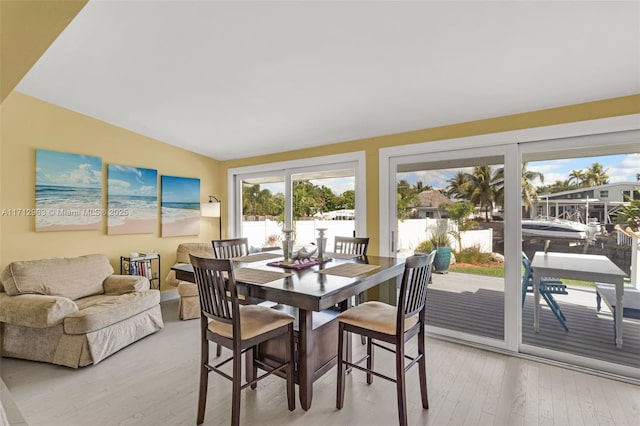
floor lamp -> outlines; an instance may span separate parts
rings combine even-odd
[[[210,195],[208,203],[201,203],[201,217],[213,217],[219,219],[219,239],[222,239],[221,211],[221,201],[214,196]]]

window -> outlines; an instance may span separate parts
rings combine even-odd
[[[233,192],[234,218],[233,235],[247,237],[253,252],[269,247],[280,247],[283,229],[293,229],[294,246],[299,247],[314,244],[319,228],[326,228],[327,248],[332,249],[335,235],[350,236],[366,236],[366,218],[364,180],[364,153],[354,153],[249,167],[229,170],[230,182],[234,182]]]

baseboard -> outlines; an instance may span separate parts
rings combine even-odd
[[[173,289],[171,290],[163,291],[160,293],[161,301],[162,302],[170,300],[178,299],[179,295],[177,289]]]

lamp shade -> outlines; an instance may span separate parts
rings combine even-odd
[[[221,217],[221,203],[219,202],[209,201],[209,202],[201,204],[201,217]]]

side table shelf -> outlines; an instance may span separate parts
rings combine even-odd
[[[160,254],[149,254],[149,255],[137,257],[133,257],[120,256],[120,274],[145,276],[149,279],[151,288],[160,290],[160,286],[161,282],[160,277]]]

